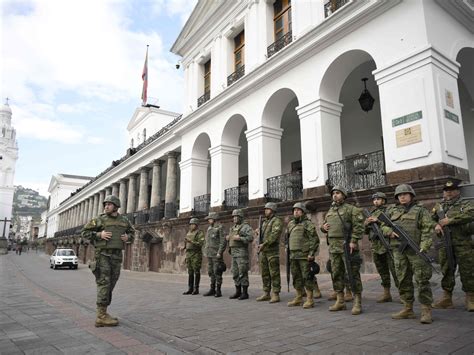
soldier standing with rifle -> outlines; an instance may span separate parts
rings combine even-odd
[[[437,223],[434,230],[443,241],[443,245],[439,251],[439,259],[441,266],[443,277],[441,283],[444,292],[443,296],[440,300],[433,304],[433,308],[454,308],[452,300],[452,294],[455,284],[455,276],[456,266],[459,265],[459,270],[463,291],[466,292],[466,307],[468,311],[474,311],[474,279],[473,275],[474,265],[474,246],[469,229],[469,225],[474,219],[474,206],[468,201],[463,200],[460,196],[460,192],[458,182],[450,180],[443,186],[443,200],[435,205],[432,211],[432,217]]]
[[[277,207],[276,203],[268,202],[265,206],[264,211],[265,215],[265,219],[260,227],[257,231],[258,243],[257,252],[259,255],[259,261],[263,287],[263,294],[255,300],[257,301],[270,301],[270,303],[276,303],[280,301],[279,295],[281,288],[280,265],[280,239],[283,227],[282,219],[275,215]],[[270,289],[272,289],[272,293],[270,297]]]
[[[221,290],[222,280],[222,275],[226,268],[226,266],[223,260],[223,252],[225,251],[227,243],[224,234],[222,224],[216,223],[218,215],[216,212],[210,212],[206,219],[208,220],[209,226],[207,232],[205,244],[205,251],[208,261],[208,274],[211,281],[210,290],[202,296],[210,296],[221,297],[222,295]]]
[[[360,274],[360,269],[362,262],[358,248],[358,242],[362,237],[364,232],[363,217],[360,209],[350,204],[346,203],[347,192],[342,186],[334,186],[331,191],[333,201],[321,227],[321,231],[327,234],[329,245],[329,254],[331,262],[331,273],[333,284],[333,288],[337,295],[336,303],[328,309],[331,311],[338,311],[346,309],[344,297],[345,273],[347,273],[350,286],[355,297],[351,313],[358,316],[362,311],[361,301],[362,285]]]
[[[202,248],[205,240],[204,233],[198,229],[199,220],[196,218],[191,218],[189,222],[190,228],[185,238],[185,244],[184,248],[186,251],[186,264],[188,271],[188,290],[182,293],[185,295],[195,295],[199,294],[199,287],[201,274],[200,273],[202,262]]]
[[[387,199],[386,195],[382,192],[377,192],[371,196],[374,208],[369,214],[365,209],[364,213],[367,217],[364,223],[365,225],[365,232],[369,235],[369,239],[371,242],[371,246],[373,258],[377,271],[381,278],[381,284],[384,289],[383,295],[377,299],[377,303],[392,302],[392,297],[390,291],[391,283],[391,279],[390,275],[392,275],[396,287],[398,287],[398,280],[396,275],[392,251],[387,239],[382,235],[377,219],[381,212],[385,212]]]
[[[288,224],[288,244],[290,255],[290,263],[291,273],[293,280],[293,285],[296,291],[296,297],[291,301],[287,303],[289,307],[302,305],[305,309],[314,307],[313,293],[314,287],[314,275],[310,279],[309,274],[310,263],[314,262],[315,254],[319,247],[319,239],[314,225],[306,216],[307,210],[303,203],[299,202],[293,206],[293,217]],[[305,303],[302,302],[303,294],[303,286],[306,290],[307,299]]]
[[[249,268],[249,253],[248,246],[253,240],[253,231],[250,225],[243,220],[244,216],[242,209],[235,209],[232,213],[234,225],[230,228],[229,235],[225,237],[229,244],[229,251],[232,257],[232,272],[236,290],[234,294],[228,298],[235,299],[244,300],[249,298],[248,292],[249,282],[248,274]]]
[[[396,187],[394,197],[399,202],[385,213],[381,213],[377,219],[384,223],[382,227],[383,234],[390,238],[390,244],[395,247],[393,250],[397,275],[399,282],[399,291],[404,307],[401,311],[392,315],[392,319],[413,319],[417,317],[413,311],[414,293],[413,276],[418,286],[418,296],[422,309],[420,322],[424,324],[432,324],[431,305],[433,300],[431,287],[429,281],[432,275],[432,271],[429,258],[426,254],[432,244],[432,236],[434,225],[428,210],[414,200],[416,196],[415,192],[409,184],[401,184]],[[407,234],[402,239],[401,233]],[[393,228],[399,228],[398,233]],[[407,244],[408,237],[411,243]],[[386,222],[385,217],[389,218]]]

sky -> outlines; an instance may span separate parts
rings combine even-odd
[[[14,183],[37,190],[45,197],[52,175],[62,173],[89,176],[96,176],[115,160],[123,156],[129,144],[126,127],[136,109],[141,103],[142,81],[141,77],[147,45],[149,45],[148,80],[148,102],[158,104],[163,109],[180,113],[183,105],[183,72],[174,67],[180,58],[169,51],[198,0],[1,0],[0,46],[1,50],[0,75],[2,105],[7,97],[13,113],[12,124],[16,130],[19,152]]]

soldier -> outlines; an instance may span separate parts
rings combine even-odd
[[[210,290],[202,296],[210,296],[221,297],[222,295],[221,291],[222,279],[222,275],[226,268],[223,258],[223,252],[225,251],[227,243],[224,234],[222,224],[216,223],[218,216],[218,214],[214,212],[210,212],[206,219],[208,220],[209,226],[207,231],[205,247],[205,252],[208,259],[208,274],[211,281]]]
[[[89,265],[96,279],[97,289],[97,317],[95,323],[95,327],[114,326],[118,325],[118,319],[107,314],[107,308],[111,302],[113,290],[119,278],[122,260],[122,252],[125,243],[133,243],[135,230],[127,218],[119,214],[120,202],[119,198],[113,195],[109,195],[103,200],[104,213],[94,218],[88,223],[84,227],[81,233],[82,237],[88,239],[95,247],[95,260]]]
[[[376,268],[381,278],[381,284],[384,289],[382,296],[377,299],[376,303],[392,302],[392,297],[390,292],[391,282],[390,274],[392,276],[396,285],[398,288],[398,280],[395,271],[394,261],[382,243],[374,233],[370,225],[373,223],[377,223],[377,218],[381,213],[386,211],[387,196],[382,192],[377,192],[371,196],[374,208],[371,212],[371,216],[366,219],[364,223],[365,225],[365,232],[369,235],[369,239],[371,242],[371,246],[373,258]]]
[[[420,322],[424,324],[432,324],[431,305],[433,300],[431,287],[429,281],[432,275],[431,267],[411,249],[407,249],[402,252],[398,250],[400,243],[398,236],[390,227],[382,224],[382,230],[385,236],[391,238],[390,243],[394,246],[393,251],[395,260],[394,261],[399,282],[399,292],[404,308],[399,312],[391,315],[393,319],[413,319],[417,317],[413,311],[414,294],[413,275],[418,287],[418,298],[421,304],[422,309]],[[398,201],[396,205],[387,210],[387,216],[395,223],[405,230],[408,235],[419,245],[421,251],[427,252],[432,244],[432,236],[434,225],[428,210],[420,204],[415,201],[416,194],[412,187],[407,184],[401,184],[396,187],[394,197]]]
[[[334,186],[331,191],[333,201],[321,227],[321,231],[327,234],[329,245],[329,254],[331,262],[331,275],[333,284],[333,288],[337,295],[336,303],[328,309],[331,311],[338,311],[346,309],[344,297],[345,275],[347,266],[344,256],[345,233],[350,233],[350,268],[355,285],[354,296],[354,303],[351,311],[352,315],[359,315],[362,311],[361,301],[362,285],[360,274],[360,269],[362,262],[358,248],[358,241],[363,238],[364,228],[363,222],[364,218],[360,209],[350,204],[346,203],[347,192],[342,186]]]
[[[204,233],[198,229],[199,220],[196,218],[191,218],[189,222],[190,228],[185,238],[185,244],[184,248],[186,251],[186,264],[188,271],[188,290],[182,293],[184,295],[195,295],[199,294],[200,274],[202,263],[202,248],[205,240]]]
[[[249,224],[243,220],[244,215],[242,209],[235,209],[232,213],[234,225],[230,228],[229,235],[226,236],[226,239],[229,243],[229,251],[232,257],[232,272],[236,290],[234,294],[228,298],[243,300],[249,298],[248,292],[249,282],[248,276],[249,266],[249,255],[248,246],[253,240],[253,231]]]
[[[259,254],[259,261],[264,293],[255,300],[259,301],[270,301],[270,303],[275,303],[280,301],[279,294],[281,288],[280,267],[280,260],[279,256],[280,252],[280,238],[283,227],[282,219],[275,215],[277,207],[276,203],[267,202],[264,209],[265,219],[261,228],[262,236],[259,236],[259,229],[257,229],[257,243],[263,242],[258,244],[257,251]],[[272,294],[270,298],[270,290],[273,289]]]
[[[294,299],[286,304],[290,307],[303,305],[305,309],[314,307],[313,293],[315,284],[314,279],[309,276],[309,269],[310,263],[314,262],[315,254],[318,250],[319,246],[319,239],[314,225],[306,216],[307,210],[303,203],[299,202],[293,205],[293,217],[288,224],[288,245],[290,252],[290,267],[293,280],[293,285],[296,291],[296,295]],[[303,304],[302,300],[303,296],[304,287],[305,288],[307,297],[306,302]]]
[[[443,188],[443,200],[435,205],[432,212],[432,217],[437,223],[435,227],[436,232],[442,239],[444,235],[443,227],[449,228],[452,241],[452,247],[454,254],[455,267],[459,264],[459,271],[463,290],[466,294],[466,307],[468,311],[474,311],[474,279],[472,271],[474,268],[474,254],[473,243],[469,229],[469,225],[474,219],[474,206],[468,201],[464,200],[460,197],[459,182],[448,180]],[[433,304],[433,308],[453,308],[452,294],[455,284],[455,270],[449,270],[449,267],[446,249],[443,242],[443,246],[439,251],[439,256],[443,277],[441,283],[444,293],[443,297],[437,302]],[[440,210],[445,213],[445,218],[439,219],[438,214]]]

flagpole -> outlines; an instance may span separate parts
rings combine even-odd
[[[142,106],[146,106],[147,102],[147,98],[148,80],[148,53],[149,45],[147,45],[146,54],[144,65],[142,73],[142,78],[143,82],[142,93],[141,100],[142,98]]]

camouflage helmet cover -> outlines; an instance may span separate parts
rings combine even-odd
[[[232,216],[237,216],[241,218],[245,217],[244,216],[243,210],[241,209],[234,209],[232,212]]]
[[[198,218],[191,218],[189,222],[190,226],[192,224],[198,225],[199,223],[199,222]]]
[[[120,200],[117,196],[111,195],[107,195],[109,196],[106,196],[103,202],[104,207],[106,203],[110,203],[114,204],[117,208],[120,208],[121,207]]]
[[[301,210],[305,213],[307,213],[307,210],[305,205],[301,202],[298,202],[294,204],[292,209],[295,210],[293,209],[297,208]]]
[[[213,220],[217,220],[218,218],[218,213],[214,212],[209,212],[208,216],[205,217],[206,220],[213,219]]]
[[[385,193],[381,192],[377,192],[372,195],[372,200],[377,198],[384,199],[386,201],[387,201],[387,197]]]
[[[404,193],[408,193],[412,195],[414,197],[417,195],[411,185],[405,184],[401,184],[396,187],[394,195],[396,199],[398,195]]]
[[[265,205],[264,209],[270,209],[275,212],[276,212],[277,208],[277,204],[273,202],[267,202]]]
[[[346,198],[347,196],[347,190],[343,187],[339,185],[334,186],[331,190],[331,195],[334,191],[338,191],[342,193]]]

